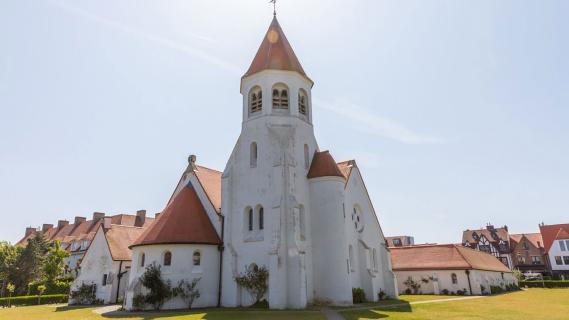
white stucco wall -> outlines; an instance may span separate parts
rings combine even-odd
[[[550,264],[553,271],[569,271],[569,264],[565,264],[563,260],[563,256],[569,256],[569,247],[566,246],[566,251],[561,251],[560,241],[564,241],[565,242],[567,240],[555,240],[552,245],[549,251],[548,255]],[[562,258],[563,265],[557,265],[555,260],[555,256],[561,256]]]
[[[145,292],[144,288],[137,284],[140,278],[144,273],[146,266],[154,263],[161,266],[163,280],[170,281],[172,286],[177,286],[180,280],[184,280],[190,282],[195,278],[202,278],[198,284],[198,288],[200,292],[200,298],[195,301],[192,307],[213,307],[217,305],[218,295],[219,263],[219,252],[217,246],[213,245],[174,244],[170,245],[152,245],[133,247],[133,262],[130,273],[126,295],[126,310],[132,310],[132,299],[137,292]],[[184,309],[188,307],[186,303],[180,298],[175,298],[166,302],[162,309],[166,310],[171,309]],[[163,266],[163,256],[166,251],[170,251],[172,254],[171,266]],[[193,255],[196,250],[199,250],[201,254],[201,263],[198,267],[193,265]],[[145,253],[145,265],[141,266],[141,253]]]

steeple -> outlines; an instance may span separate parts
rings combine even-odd
[[[284,33],[275,15],[267,32],[248,70],[243,76],[244,78],[264,70],[280,70],[296,72],[305,77],[308,78]]]

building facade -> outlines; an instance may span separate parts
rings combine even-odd
[[[484,229],[468,230],[463,231],[462,242],[463,246],[488,253],[494,256],[510,269],[514,266],[511,255],[510,238],[508,228],[507,226],[496,228],[493,225],[489,224]]]
[[[526,274],[532,274],[539,273],[543,275],[548,273],[547,263],[546,262],[547,258],[545,254],[545,250],[543,246],[543,240],[540,233],[527,233],[525,234],[510,234],[510,239],[511,255],[514,268],[519,270]]]
[[[547,263],[552,277],[555,279],[569,280],[569,224],[562,224],[550,225],[540,224],[540,230],[544,243],[544,249],[546,253],[546,263]]]

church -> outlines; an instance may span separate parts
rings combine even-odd
[[[377,301],[380,293],[397,299],[396,283],[385,238],[361,173],[355,161],[336,162],[331,153],[320,148],[314,135],[311,90],[314,84],[302,68],[275,15],[249,68],[242,77],[240,90],[243,97],[242,130],[223,172],[198,165],[197,156],[189,156],[189,163],[165,208],[153,223],[131,244],[132,262],[125,297],[126,310],[134,309],[133,298],[143,290],[139,280],[148,265],[154,263],[161,266],[163,278],[175,285],[181,280],[200,278],[198,285],[200,295],[193,307],[225,307],[248,306],[254,302],[251,296],[235,282],[235,278],[250,268],[265,267],[268,271],[268,289],[265,297],[271,309],[303,309],[313,302],[347,306],[352,304],[352,288],[362,288],[368,301]],[[187,308],[183,301],[173,298],[164,304],[163,309]]]

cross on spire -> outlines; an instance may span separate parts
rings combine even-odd
[[[270,0],[269,3],[272,3],[274,8],[274,10],[273,15],[276,16],[276,1],[278,0]]]

